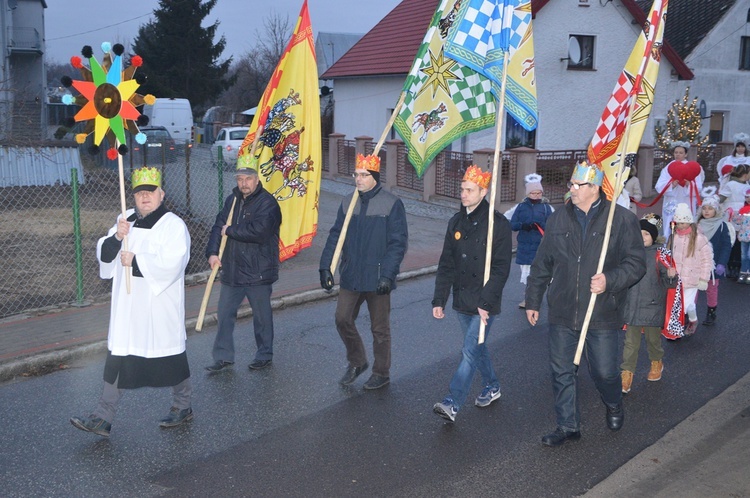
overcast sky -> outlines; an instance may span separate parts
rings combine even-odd
[[[62,63],[69,61],[71,56],[79,55],[83,45],[92,45],[98,58],[102,54],[98,48],[104,41],[127,43],[126,48],[134,39],[140,26],[152,19],[152,11],[158,7],[158,0],[47,0],[48,7],[45,11],[47,59]],[[227,45],[222,58],[233,56],[236,61],[253,46],[256,33],[264,33],[264,21],[274,14],[288,16],[290,26],[294,26],[303,2],[302,0],[219,0],[207,19],[208,24],[218,19],[220,23],[216,37],[225,36]],[[365,34],[402,0],[307,0],[312,26],[316,37],[318,32],[356,33]]]

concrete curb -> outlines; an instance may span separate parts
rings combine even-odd
[[[107,340],[102,340],[73,346],[64,349],[56,350],[28,356],[5,363],[0,363],[0,382],[5,382],[13,379],[18,376],[26,374],[30,376],[38,375],[63,368],[66,363],[92,354],[97,354],[107,350]],[[330,298],[337,296],[339,287],[335,286],[330,292],[322,289],[309,290],[272,299],[272,309],[277,310]],[[437,269],[437,264],[426,267],[400,273],[397,277],[398,281],[419,277],[435,273]],[[195,331],[197,317],[186,319],[185,323],[189,336],[196,333],[203,333]],[[252,316],[252,310],[249,305],[243,305],[238,311],[238,318],[246,318]],[[217,323],[217,313],[206,314],[204,321],[204,326],[209,326]]]
[[[593,497],[670,496],[696,497],[705,496],[748,496],[750,485],[747,479],[746,463],[750,457],[750,448],[746,445],[750,438],[748,401],[750,397],[750,374],[747,374],[666,433],[660,440],[642,451],[586,493],[584,497]],[[743,462],[738,469],[737,462]]]

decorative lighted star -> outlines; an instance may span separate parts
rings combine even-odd
[[[66,87],[71,86],[80,92],[79,96],[66,95],[62,102],[69,104],[76,104],[82,107],[73,119],[77,122],[89,121],[83,133],[76,135],[76,142],[83,143],[89,134],[94,133],[92,153],[98,152],[98,147],[106,136],[113,147],[107,151],[108,158],[115,159],[118,152],[123,155],[129,150],[125,144],[125,131],[135,134],[136,141],[141,144],[146,142],[146,135],[139,132],[138,124],[145,125],[149,120],[135,108],[144,104],[154,104],[155,98],[151,95],[141,96],[135,92],[144,79],[135,77],[136,68],[142,65],[142,60],[138,55],[131,57],[131,67],[123,68],[122,55],[125,49],[121,44],[111,45],[106,42],[101,45],[104,55],[101,65],[96,59],[90,46],[83,46],[82,55],[89,60],[89,68],[83,65],[80,57],[71,57],[71,64],[81,72],[83,80],[73,80],[67,76],[61,80]],[[113,148],[116,141],[120,144],[118,148]]]
[[[429,76],[422,86],[417,96],[423,92],[429,87],[432,87],[433,99],[435,98],[438,88],[442,88],[450,96],[450,92],[448,86],[449,80],[460,79],[460,76],[450,71],[457,62],[444,56],[443,46],[436,58],[430,50],[429,54],[430,60],[430,65],[428,65],[420,70]]]

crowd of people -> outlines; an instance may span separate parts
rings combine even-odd
[[[629,209],[607,199],[602,187],[604,174],[598,164],[576,163],[568,183],[568,201],[556,211],[547,203],[539,174],[526,176],[526,198],[503,217],[485,199],[493,177],[472,164],[461,181],[461,209],[448,221],[435,280],[432,316],[442,321],[450,295],[463,337],[460,360],[442,401],[433,405],[433,412],[453,423],[468,398],[474,376],[479,371],[483,387],[473,404],[486,408],[501,397],[500,385],[485,339],[501,310],[502,295],[512,262],[512,231],[518,232],[516,262],[521,268],[521,282],[527,285],[521,307],[531,327],[538,325],[545,293],[548,313],[550,364],[557,427],[542,438],[543,445],[556,446],[581,438],[576,355],[581,340],[589,372],[604,405],[605,421],[610,430],[620,430],[625,420],[623,396],[632,389],[641,340],[644,335],[650,362],[648,381],[660,381],[664,368],[663,336],[673,340],[694,334],[698,326],[696,303],[699,291],[706,292],[707,312],[704,327],[716,322],[720,279],[731,276],[732,252],[737,251],[737,282],[750,283],[750,167],[744,160],[748,136],[740,134],[720,187],[703,188],[704,173],[685,160],[689,144],[675,144],[675,160],[663,170],[656,189],[665,197],[663,215],[651,213],[640,219]],[[173,387],[172,407],[158,425],[167,429],[192,421],[192,394],[185,342],[184,273],[190,253],[190,238],[184,221],[165,207],[160,171],[147,167],[132,171],[134,207],[119,217],[97,246],[101,278],[112,279],[113,292],[103,392],[92,414],[69,419],[76,428],[108,437],[123,390],[145,387]],[[404,203],[381,185],[379,157],[358,155],[353,176],[357,189],[342,201],[319,260],[320,286],[331,291],[339,258],[341,279],[334,321],[349,363],[338,383],[347,387],[369,368],[367,349],[355,323],[364,302],[370,313],[373,358],[371,376],[363,385],[364,390],[381,389],[391,381],[391,295],[409,242]],[[250,371],[272,366],[274,332],[270,296],[279,272],[279,228],[283,221],[277,200],[265,190],[252,164],[240,163],[235,174],[237,186],[227,198],[212,227],[205,254],[212,269],[222,267],[217,331],[208,372],[212,375],[234,366],[235,358],[233,334],[239,305],[246,297],[253,309],[253,328],[257,347]],[[605,240],[609,218],[617,229]],[[624,328],[624,354],[617,354]],[[629,192],[641,192],[631,183]]]

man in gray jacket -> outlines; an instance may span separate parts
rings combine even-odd
[[[396,286],[396,277],[407,248],[408,234],[405,210],[402,201],[380,186],[380,162],[378,156],[358,156],[354,176],[357,190],[351,195],[358,195],[359,199],[349,224],[342,251],[340,269],[341,277],[340,288],[335,315],[336,328],[346,348],[348,367],[340,381],[340,385],[349,385],[369,367],[363,342],[355,324],[361,305],[366,301],[370,313],[374,360],[371,377],[362,387],[369,390],[381,388],[390,383],[391,345],[390,322],[390,293]],[[343,200],[321,256],[319,269],[322,288],[331,290],[334,284],[331,268],[334,251],[342,231],[346,208],[352,199],[348,196]]]

